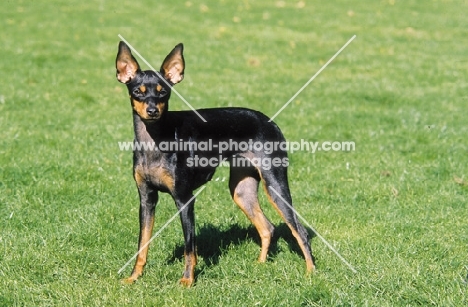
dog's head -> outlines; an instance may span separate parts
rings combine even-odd
[[[168,54],[162,64],[159,73],[151,70],[142,71],[138,63],[132,54],[130,49],[122,40],[119,44],[119,48],[116,60],[116,74],[117,80],[127,85],[133,109],[139,116],[142,120],[151,121],[159,120],[167,110],[172,86],[182,81],[184,77],[184,72],[185,64],[183,54],[183,45],[179,44]]]

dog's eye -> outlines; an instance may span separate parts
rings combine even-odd
[[[133,95],[138,96],[142,95],[142,91],[138,88],[137,88],[133,90]]]
[[[166,95],[167,93],[166,89],[162,88],[158,93],[159,96],[161,97]]]

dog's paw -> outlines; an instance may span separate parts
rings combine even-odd
[[[184,277],[180,279],[179,283],[183,286],[188,288],[192,286],[194,282],[194,279],[192,278],[186,278]]]
[[[121,280],[121,284],[125,285],[129,285],[134,283],[138,278],[139,277],[136,277],[132,275],[133,276],[131,276],[127,278],[125,278]]]

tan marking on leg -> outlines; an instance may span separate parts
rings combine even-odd
[[[136,260],[131,276],[123,280],[123,283],[129,284],[135,281],[142,275],[144,267],[146,263],[148,251],[149,248],[148,243],[151,238],[154,222],[154,217],[151,217],[149,224],[142,230],[141,235],[139,246],[139,253]]]
[[[306,263],[306,268],[309,273],[313,271],[315,267],[312,257],[308,249],[303,243],[301,237],[294,227],[289,223],[283,213],[279,208],[277,204],[273,201],[273,198],[272,198],[264,180],[263,180],[265,184],[263,185],[267,198],[272,205],[286,224],[287,224],[291,231],[293,235],[296,239],[303,253]]]
[[[258,202],[258,195],[257,193],[258,181],[251,177],[246,177],[238,183],[233,193],[233,200],[240,208],[256,228],[259,234],[261,241],[261,252],[258,259],[259,262],[266,262],[268,251],[273,233],[274,227],[268,220],[264,214]]]
[[[265,262],[267,258],[268,251],[273,233],[273,227],[269,221],[265,217],[258,203],[251,205],[251,210],[247,209],[242,200],[235,195],[234,197],[234,201],[241,209],[244,213],[249,219],[256,228],[259,234],[261,241],[261,251],[258,260],[260,262]]]
[[[186,287],[190,287],[193,285],[195,278],[195,267],[197,263],[197,258],[195,250],[191,253],[187,254],[184,253],[185,259],[185,269],[183,277],[180,280],[180,284],[181,284]]]

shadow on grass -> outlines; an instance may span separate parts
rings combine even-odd
[[[256,228],[252,225],[245,227],[235,224],[225,230],[221,230],[217,227],[211,224],[204,224],[199,230],[197,236],[197,254],[204,259],[205,264],[208,266],[218,265],[220,256],[227,252],[226,250],[231,246],[241,245],[251,240],[261,247],[261,242]],[[283,239],[288,245],[289,250],[303,258],[302,252],[298,244],[287,225],[283,223],[275,227],[274,235],[271,242],[268,255],[268,262],[282,251],[278,246],[279,239]],[[171,264],[177,261],[182,261],[184,256],[184,246],[180,243],[175,249],[172,257],[166,263]],[[310,238],[315,237],[315,233],[307,228]]]

